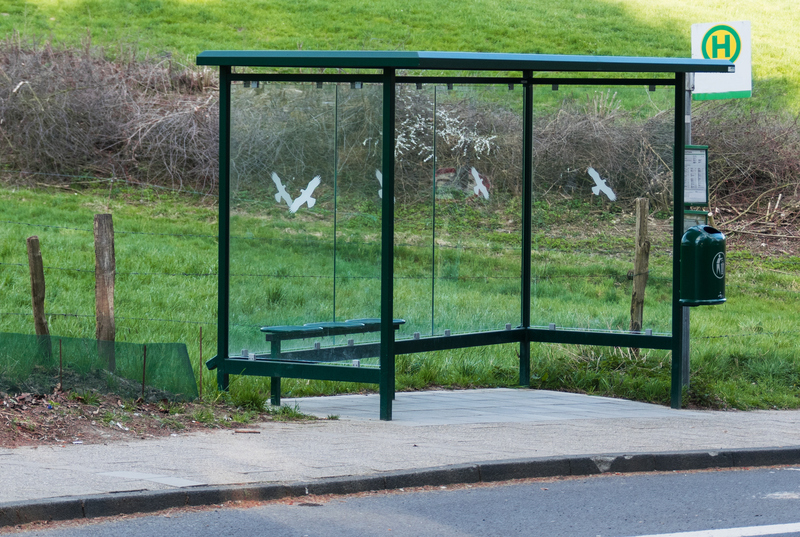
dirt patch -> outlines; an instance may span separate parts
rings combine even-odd
[[[105,443],[159,437],[211,429],[252,429],[254,424],[277,419],[274,415],[244,410],[220,403],[176,403],[165,400],[158,402],[126,401],[118,397],[93,393],[78,395],[67,392],[56,391],[48,395],[24,393],[15,396],[0,393],[0,448],[15,448],[20,446],[76,443]]]

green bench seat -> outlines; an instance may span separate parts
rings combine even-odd
[[[381,328],[381,318],[364,318],[337,322],[323,322],[309,323],[302,325],[289,325],[267,326],[260,329],[265,335],[266,341],[270,343],[270,357],[258,356],[258,360],[279,361],[286,359],[281,350],[281,342],[300,339],[315,339],[332,336],[379,332]],[[280,391],[281,377],[272,376],[271,381],[271,403],[276,406],[280,404]],[[316,349],[320,354],[324,352],[337,354],[337,349],[347,349],[347,347]],[[398,330],[406,321],[402,319],[393,319],[393,329]],[[379,354],[379,345],[372,344],[368,346],[375,351],[369,351],[372,356]],[[315,351],[304,351],[303,353],[306,358]],[[340,351],[343,358],[345,357],[344,351]]]

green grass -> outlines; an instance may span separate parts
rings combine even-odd
[[[302,413],[296,404],[293,406],[282,405],[277,407],[271,406],[266,406],[266,412],[271,415],[274,421],[285,421],[308,420],[316,420],[314,416]]]
[[[690,3],[677,0],[612,0],[600,1],[568,0],[563,2],[478,0],[471,3],[425,0],[410,3],[391,0],[365,3],[352,0],[295,2],[258,0],[235,3],[213,0],[8,0],[1,8],[0,33],[7,36],[14,30],[25,36],[52,37],[57,43],[78,44],[90,33],[93,43],[104,46],[110,54],[128,54],[132,48],[154,55],[171,55],[178,62],[193,63],[195,55],[203,50],[226,49],[339,50],[446,50],[572,54],[682,57],[690,56],[691,23],[748,20],[752,22],[754,90],[754,103],[797,110],[800,93],[800,51],[794,44],[800,17],[795,0],[755,0],[735,3],[706,0]]]
[[[0,225],[0,332],[33,333],[25,238],[36,233],[41,241],[47,283],[46,306],[52,335],[94,337],[92,218],[96,212],[113,212],[117,260],[116,311],[118,341],[186,343],[197,376],[202,372],[205,394],[214,394],[216,376],[200,367],[199,330],[203,327],[203,359],[216,353],[216,276],[217,267],[216,209],[191,198],[131,189],[73,193],[0,189],[5,220]],[[747,408],[798,408],[800,330],[796,326],[800,273],[798,257],[764,258],[742,249],[729,252],[727,304],[692,310],[692,385],[685,400],[702,406]],[[495,242],[495,226],[501,225],[518,238],[519,222],[509,218],[509,200],[441,213],[440,231],[447,246],[431,250],[430,229],[422,217],[410,222],[398,247],[396,313],[409,320],[398,335],[470,331],[519,323],[518,249],[507,240]],[[619,212],[609,217],[591,203],[550,199],[551,203],[536,203],[532,286],[533,324],[600,329],[626,329],[629,322],[631,283],[626,276],[632,257],[631,215]],[[238,229],[253,233],[233,251],[240,271],[256,270],[267,277],[243,278],[233,309],[243,322],[232,346],[266,352],[259,325],[332,320],[332,218],[303,215],[292,216],[264,204],[237,214]],[[537,344],[533,352],[533,386],[602,394],[662,403],[669,402],[670,360],[668,352],[643,350],[637,356],[627,349]],[[516,386],[518,379],[518,349],[511,345],[396,357],[398,390],[431,387]],[[377,314],[376,280],[360,278],[347,285],[353,275],[376,275],[376,249],[363,242],[375,241],[374,218],[353,218],[355,223],[338,222],[349,239],[338,244],[337,319]],[[669,220],[654,220],[650,279],[645,302],[645,326],[669,332],[671,279]],[[269,379],[234,376],[230,399],[242,409],[262,409],[269,396]],[[363,384],[285,379],[283,396],[329,395],[375,389]],[[398,223],[424,214],[417,209],[400,207]],[[456,231],[446,234],[450,217]],[[317,281],[292,276],[318,275]]]
[[[88,390],[87,391],[71,392],[69,398],[80,401],[87,405],[94,406],[98,406],[100,401],[98,395]]]

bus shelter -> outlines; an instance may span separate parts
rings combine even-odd
[[[518,345],[520,386],[531,383],[531,343],[553,343],[669,350],[672,354],[671,405],[681,407],[681,360],[680,247],[684,217],[685,85],[689,72],[734,72],[729,61],[674,58],[614,57],[443,52],[206,51],[197,56],[197,65],[220,67],[218,349],[206,366],[217,371],[219,389],[228,389],[231,374],[270,377],[273,404],[280,404],[281,377],[378,384],[380,393],[380,419],[391,420],[397,357],[504,344]],[[550,317],[544,293],[538,286],[537,223],[533,218],[535,154],[534,107],[540,93],[577,87],[620,90],[630,88],[668,105],[671,119],[665,145],[671,156],[658,163],[671,180],[672,232],[668,274],[672,287],[659,320],[637,332],[592,315],[579,323]],[[501,195],[513,229],[502,231],[481,225],[498,214],[489,197]],[[614,201],[613,181],[589,167],[596,194]],[[484,132],[478,129],[486,103],[503,109],[505,116]]]

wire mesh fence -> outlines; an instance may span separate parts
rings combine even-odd
[[[93,390],[132,399],[183,401],[197,399],[198,391],[186,345],[179,343],[142,344],[119,342],[107,342],[86,338],[75,338],[7,333],[0,333],[0,391],[8,393],[51,393],[56,389],[79,392]]]

